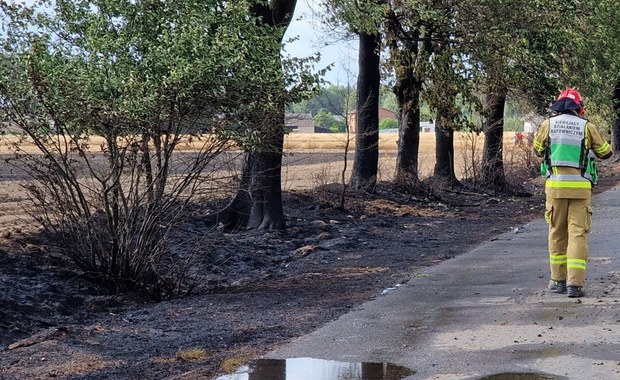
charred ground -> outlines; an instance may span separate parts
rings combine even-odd
[[[0,256],[0,379],[208,379],[295,337],[308,333],[365,302],[380,296],[382,291],[408,280],[428,267],[463,253],[498,234],[513,230],[542,215],[544,200],[539,181],[525,185],[531,197],[500,197],[469,190],[437,191],[415,196],[399,192],[383,183],[374,194],[348,193],[345,209],[334,208],[332,201],[338,197],[338,186],[326,186],[309,191],[286,191],[284,202],[288,228],[279,232],[248,231],[238,233],[212,230],[203,254],[195,265],[207,278],[189,296],[156,303],[131,295],[112,295],[76,275],[67,265],[46,251],[45,242],[25,220],[12,225],[10,220],[3,220]],[[603,168],[600,192],[614,185],[618,179],[614,165]],[[184,233],[202,233],[205,229],[199,218],[191,218],[183,228]],[[541,265],[545,265],[546,248],[541,247]]]

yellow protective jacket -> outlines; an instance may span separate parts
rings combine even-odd
[[[581,168],[569,163],[565,165],[555,162],[550,166],[551,177],[547,178],[545,187],[547,196],[554,198],[562,198],[585,199],[591,197],[591,182],[583,177],[583,168]],[[612,153],[611,146],[603,137],[597,127],[593,124],[575,115],[569,114],[565,114],[558,116],[563,120],[569,120],[574,119],[575,125],[586,123],[585,124],[583,147],[585,151],[580,154],[587,154],[590,150],[599,158],[605,159],[611,157]],[[550,130],[551,120],[547,118],[539,127],[536,133],[533,141],[533,145],[539,157],[544,157],[550,145]],[[576,157],[572,162],[579,161],[579,157]]]

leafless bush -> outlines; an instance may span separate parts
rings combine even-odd
[[[467,131],[460,134],[463,145],[462,151],[463,163],[463,180],[471,182],[474,188],[475,188],[480,181],[481,171],[481,155],[480,148],[483,142],[483,137],[480,133],[469,131]]]
[[[312,174],[313,187],[321,187],[334,182],[331,173],[331,166],[330,162],[320,166],[320,169]]]
[[[519,187],[524,183],[540,175],[538,166],[539,162],[531,145],[525,144],[519,144],[511,149],[507,149],[504,161],[504,166],[508,185],[512,188]]]
[[[171,140],[141,136],[108,138],[102,139],[98,148],[91,145],[92,140],[64,134],[37,136],[31,133],[34,142],[44,154],[32,153],[23,149],[24,139],[13,140],[10,146],[14,154],[10,161],[28,173],[34,179],[25,186],[33,203],[32,216],[54,238],[50,240],[61,253],[72,259],[85,275],[115,291],[136,290],[146,291],[154,297],[171,295],[188,289],[186,259],[175,254],[168,243],[171,235],[182,220],[187,217],[187,206],[200,190],[202,184],[212,182],[219,155],[226,146],[224,142],[207,136],[189,157],[174,150],[180,136],[167,136]]]

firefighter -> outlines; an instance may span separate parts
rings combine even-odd
[[[545,185],[546,200],[545,219],[549,226],[548,243],[551,277],[547,288],[556,293],[567,293],[568,297],[583,297],[588,256],[588,236],[591,226],[591,200],[592,188],[597,182],[598,175],[595,163],[595,157],[606,159],[612,156],[611,146],[603,137],[595,125],[584,118],[585,107],[581,94],[573,88],[566,88],[560,94],[557,100],[551,107],[555,114],[540,125],[533,140],[533,145],[538,156],[543,158],[541,165],[541,173],[546,178]]]

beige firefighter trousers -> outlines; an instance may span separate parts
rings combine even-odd
[[[549,226],[549,251],[551,275],[551,279],[557,281],[566,281],[568,286],[584,286],[585,282],[588,256],[588,234],[590,230],[592,217],[591,199],[553,198],[547,198],[546,205],[545,218]]]

